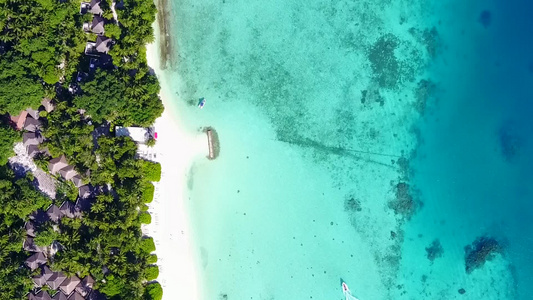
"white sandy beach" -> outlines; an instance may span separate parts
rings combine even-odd
[[[157,143],[154,149],[157,155],[157,160],[162,164],[162,177],[160,182],[155,184],[156,189],[153,203],[149,203],[149,211],[152,216],[152,223],[143,227],[143,232],[147,235],[153,237],[156,245],[156,253],[160,272],[157,281],[163,286],[163,299],[172,300],[180,299],[195,300],[200,299],[196,262],[192,245],[193,240],[186,208],[186,190],[187,178],[192,162],[199,159],[205,159],[208,152],[206,135],[202,133],[192,134],[184,129],[175,113],[174,105],[165,90],[165,84],[161,82],[162,87],[160,95],[165,106],[164,114],[155,123],[155,128],[158,135]],[[157,42],[147,46],[147,52],[148,62],[161,79],[161,74],[158,70],[159,59]]]

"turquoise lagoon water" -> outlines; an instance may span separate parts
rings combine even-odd
[[[342,299],[340,280],[346,281],[358,299],[528,299],[526,291],[532,282],[531,237],[531,168],[530,122],[531,40],[530,8],[526,1],[497,2],[431,1],[297,1],[181,0],[168,3],[172,56],[163,75],[167,90],[176,96],[176,112],[192,130],[213,125],[220,137],[221,155],[214,161],[197,162],[191,169],[188,206],[196,236],[195,245],[205,299]],[[465,273],[464,248],[480,236],[492,236],[505,245],[505,251],[469,274]],[[429,261],[426,250],[437,238],[443,250],[438,257]],[[209,99],[203,111],[194,107],[200,97]],[[479,20],[485,9],[485,23]]]

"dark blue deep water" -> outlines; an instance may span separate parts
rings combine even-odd
[[[418,125],[420,143],[415,157],[412,161],[412,181],[424,206],[407,226],[404,252],[419,251],[421,242],[427,246],[437,238],[444,249],[442,257],[435,259],[436,269],[430,272],[404,266],[404,271],[423,276],[429,282],[438,277],[446,281],[445,287],[465,288],[464,299],[532,299],[530,288],[533,284],[533,146],[533,1],[521,0],[504,1],[445,1],[440,4],[440,13],[434,21],[440,37],[440,46],[428,78],[435,83],[426,113]],[[488,237],[496,239],[504,249],[502,254],[494,254],[492,260],[468,274],[465,272],[464,247],[474,242],[479,237]],[[445,262],[450,267],[439,269],[437,264]]]

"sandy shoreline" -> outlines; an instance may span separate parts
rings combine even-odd
[[[156,244],[156,253],[160,272],[157,281],[163,286],[163,299],[173,300],[180,299],[195,300],[200,299],[197,266],[192,244],[193,240],[186,208],[187,178],[192,162],[198,159],[205,159],[208,151],[206,134],[202,133],[191,133],[185,130],[176,114],[176,105],[172,103],[171,93],[167,90],[160,66],[160,55],[157,38],[155,43],[147,45],[147,57],[149,65],[155,70],[159,78],[161,86],[160,96],[165,107],[163,115],[157,119],[154,125],[159,138],[154,149],[157,154],[157,160],[162,164],[162,175],[160,183],[155,183],[156,189],[153,202],[149,204],[149,211],[152,216],[152,223],[144,226],[142,231],[147,235],[153,237]],[[159,35],[159,30],[155,27],[155,35]]]

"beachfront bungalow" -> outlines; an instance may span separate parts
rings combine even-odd
[[[29,156],[33,158],[36,154],[41,152],[41,151],[37,145],[29,145],[26,149]]]
[[[126,136],[132,138],[135,142],[143,144],[147,142],[150,139],[154,137],[153,129],[151,128],[137,127],[128,127],[116,126],[115,129],[115,134],[117,137],[122,136]]]
[[[53,273],[49,268],[48,266],[44,265],[45,266],[41,266],[41,271],[40,275],[35,276],[32,278],[34,283],[35,288],[39,288],[43,286],[52,275]]]
[[[79,188],[84,185],[84,183],[80,175],[76,174],[78,175],[73,176],[71,179],[71,180],[77,188]]]
[[[50,173],[55,174],[65,167],[69,166],[67,162],[66,158],[64,155],[61,155],[61,156],[50,160],[49,162],[49,166],[48,166]]]
[[[77,292],[75,292],[67,299],[70,300],[85,300],[85,298]]]
[[[25,223],[24,228],[25,230],[27,235],[31,237],[35,237],[35,230],[36,228],[34,223],[30,220]]]
[[[80,187],[79,188],[79,197],[83,199],[85,199],[91,197],[92,193],[93,193],[93,189],[91,185],[84,185]]]
[[[39,210],[33,212],[29,215],[29,219],[33,221],[36,225],[42,224],[45,222],[49,221],[49,218],[45,211]]]
[[[26,109],[26,111],[28,114],[30,116],[35,119],[39,119],[40,115],[39,116],[39,111],[31,108],[27,108],[29,109]]]
[[[48,114],[49,113],[54,110],[55,106],[51,99],[47,98],[43,98],[41,102],[41,105],[43,106],[44,112],[45,110]]]
[[[34,132],[25,132],[23,135],[23,144],[26,148],[31,145],[39,145],[43,140],[42,136],[38,133]]]
[[[80,279],[76,276],[75,275],[73,276],[68,278],[64,281],[61,284],[59,288],[65,295],[69,295],[73,292],[80,282]]]
[[[60,220],[62,216],[62,212],[61,211],[57,205],[53,204],[49,206],[49,207],[46,211],[47,214],[50,220],[56,223]]]
[[[107,54],[111,47],[113,43],[113,40],[107,37],[103,36],[98,36],[96,40],[96,42],[87,42],[85,49],[85,54],[88,55],[98,55],[103,53]]]
[[[75,210],[80,214],[83,212],[85,212],[89,211],[92,205],[93,198],[89,198],[92,196],[92,193],[87,195],[85,196],[87,197],[83,198],[79,197],[76,201],[75,206]]]
[[[41,127],[42,126],[42,122],[30,116],[28,116],[25,121],[23,126],[24,130],[28,131],[29,132],[34,132],[38,131]]]
[[[100,16],[96,15],[95,15],[91,23],[84,23],[83,27],[84,31],[89,32],[89,31],[98,35],[103,35],[105,31],[104,27],[105,21],[105,19]]]
[[[29,252],[43,252],[44,248],[45,247],[40,247],[35,244],[32,237],[26,237],[25,241],[23,243],[23,249]]]
[[[46,290],[42,290],[35,294],[30,293],[28,299],[31,300],[52,300],[52,299]]]
[[[22,111],[19,115],[15,116],[10,116],[10,119],[14,127],[18,130],[22,130],[24,126],[24,124],[28,114],[27,111]]]
[[[76,209],[74,203],[73,203],[69,201],[64,201],[60,207],[59,206],[59,211],[60,209],[62,215],[68,218],[75,218],[79,216],[80,216],[80,212],[77,210]]]
[[[66,275],[62,272],[53,272],[52,274],[47,281],[47,285],[52,289],[54,290],[58,289],[61,284],[66,280]]]
[[[67,296],[63,293],[61,292],[57,292],[52,298],[52,300],[68,300]]]
[[[72,178],[78,174],[75,170],[74,167],[69,165],[59,170],[60,175],[65,179],[67,180],[71,180]]]
[[[84,14],[89,13],[97,15],[101,15],[103,12],[103,11],[100,6],[101,0],[93,0],[90,2],[82,2],[80,6],[80,14]]]
[[[38,267],[46,263],[48,261],[42,252],[37,252],[30,256],[25,262],[26,266],[32,271],[36,270]]]
[[[85,277],[76,288],[76,292],[77,292],[84,297],[86,297],[92,290],[95,282],[93,278],[89,275]]]

